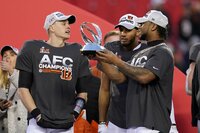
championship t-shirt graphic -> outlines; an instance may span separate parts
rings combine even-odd
[[[52,59],[50,58],[48,54],[50,53],[50,50],[49,49],[45,49],[43,46],[40,50],[41,55],[42,54],[44,53],[44,55],[42,57],[38,66],[39,68],[39,72],[42,73],[55,73],[60,74],[60,78],[64,80],[71,80],[72,78],[72,73],[73,59],[69,57],[65,57],[61,56],[53,55]]]

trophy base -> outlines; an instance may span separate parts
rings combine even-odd
[[[95,56],[96,55],[96,51],[92,50],[89,50],[85,51],[81,51],[82,54],[87,56],[88,55],[94,55]]]
[[[96,55],[96,52],[101,51],[103,51],[105,48],[102,46],[95,44],[86,44],[88,45],[84,45],[84,47],[80,50],[83,55],[88,57],[90,59],[94,59]]]
[[[81,51],[81,53],[85,56],[86,56],[90,59],[91,59],[95,58],[96,54],[96,51],[90,50],[92,51]]]

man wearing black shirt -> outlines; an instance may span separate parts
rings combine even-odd
[[[143,17],[137,20],[141,24],[140,31],[142,40],[146,40],[148,47],[145,49],[140,51],[133,56],[129,63],[124,62],[111,52],[107,50],[103,52],[98,52],[97,59],[115,65],[116,67],[109,66],[109,69],[116,78],[115,79],[116,83],[121,83],[127,80],[129,81],[126,102],[126,125],[128,129],[127,132],[130,133],[134,132],[141,133],[156,133],[161,132],[168,133],[170,129],[171,125],[170,114],[171,110],[172,92],[172,88],[173,74],[174,66],[173,55],[171,51],[165,43],[167,27],[168,23],[168,18],[159,11],[151,10]]]
[[[25,106],[29,112],[29,124],[27,129],[27,133],[35,132],[40,133],[56,132],[71,133],[73,132],[73,124],[75,120],[83,108],[87,98],[86,90],[87,86],[85,83],[90,82],[87,80],[90,73],[88,62],[88,59],[80,54],[81,45],[76,43],[71,44],[64,42],[70,38],[70,24],[75,23],[75,16],[71,15],[65,15],[60,12],[53,12],[47,16],[45,22],[44,27],[49,37],[48,41],[39,40],[35,40],[27,41],[24,45],[17,59],[17,63],[16,68],[20,70],[19,83],[19,91],[21,99]]]
[[[108,125],[107,132],[124,133],[126,133],[126,111],[125,107],[128,84],[128,82],[124,82],[119,84],[115,84],[114,82],[109,79],[110,74],[102,69],[103,72],[101,78],[101,83],[99,95],[99,122],[100,120],[99,129],[99,133],[104,133],[106,126],[105,126],[108,120]],[[120,36],[119,34],[120,39],[121,40],[105,44],[105,48],[113,52],[114,53],[124,61],[127,61],[131,59],[132,55],[133,55],[140,50],[145,48],[147,44],[139,44],[138,41],[138,29],[139,25],[136,21],[137,17],[131,14],[128,14],[124,15],[120,18],[119,23],[115,28],[119,28]],[[104,65],[106,64],[102,64],[102,68]],[[103,129],[102,127],[104,127],[104,131]]]

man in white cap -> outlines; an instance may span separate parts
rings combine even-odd
[[[70,38],[70,24],[73,24],[75,21],[75,16],[71,15],[65,15],[60,12],[54,12],[47,16],[44,24],[44,28],[48,33],[49,38],[47,41],[39,40],[33,40],[25,42],[24,46],[18,56],[17,61],[16,68],[20,70],[19,83],[19,93],[22,100],[29,113],[28,120],[29,120],[29,124],[27,129],[27,133],[31,133],[35,132],[40,133],[58,132],[67,133],[73,133],[73,124],[76,119],[84,106],[87,97],[86,88],[87,87],[85,83],[89,82],[88,77],[90,74],[88,59],[80,53],[81,45],[76,43],[71,44],[64,42]]]
[[[148,21],[156,24],[165,29],[167,29],[168,22],[168,18],[162,14],[162,12],[154,10],[152,10],[147,13],[146,14],[144,17],[138,19],[139,22],[142,23],[146,22]],[[172,106],[171,110],[170,117],[172,124],[170,131],[170,133],[175,133],[179,132],[177,130],[175,119],[174,109],[173,104],[173,100],[172,102]],[[143,38],[145,38],[146,34],[145,37],[143,33]]]
[[[97,59],[110,64],[114,65],[116,67],[112,67],[112,73],[110,73],[116,77],[116,82],[119,83],[126,82],[124,81],[128,80],[128,87],[126,101],[126,119],[127,133],[156,133],[160,132],[167,133],[170,131],[171,123],[170,117],[172,96],[172,92],[173,72],[174,68],[173,53],[165,43],[167,29],[168,21],[167,17],[160,12],[161,11],[151,10],[143,17],[137,20],[142,25],[139,29],[141,33],[141,39],[147,41],[147,48],[144,49],[133,55],[131,61],[128,63],[120,59],[114,54],[106,49],[102,52],[98,52]]]
[[[109,65],[108,64],[101,62],[99,62],[98,67],[102,70],[101,79],[101,83],[99,95],[99,128],[98,132],[101,133],[109,132],[120,133],[126,133],[126,111],[125,107],[126,102],[126,98],[128,83],[126,81],[120,84],[115,84],[114,81],[109,80],[111,79],[113,80],[113,78],[109,76],[111,71],[106,71],[106,65]],[[129,14],[125,14],[127,15],[123,15],[119,20],[119,24],[115,26],[115,28],[119,28],[120,34],[119,33],[120,40],[105,44],[105,48],[113,52],[114,53],[124,61],[126,61],[130,60],[133,54],[142,49],[147,45],[138,45],[138,34],[139,36],[138,29],[139,25],[136,21],[137,17],[135,15]],[[106,126],[107,122],[108,124],[108,129]]]

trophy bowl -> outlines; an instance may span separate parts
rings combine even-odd
[[[80,27],[81,31],[82,38],[85,44],[82,48],[81,51],[82,54],[86,56],[90,59],[91,59],[96,56],[96,52],[103,51],[105,48],[102,46],[101,45],[102,33],[98,25],[97,25],[93,23],[87,22],[83,22],[85,23],[82,23]],[[89,32],[93,38],[93,41],[87,36],[86,35],[84,31],[85,31],[85,30]],[[93,31],[91,26],[93,26],[96,30],[97,34]]]

